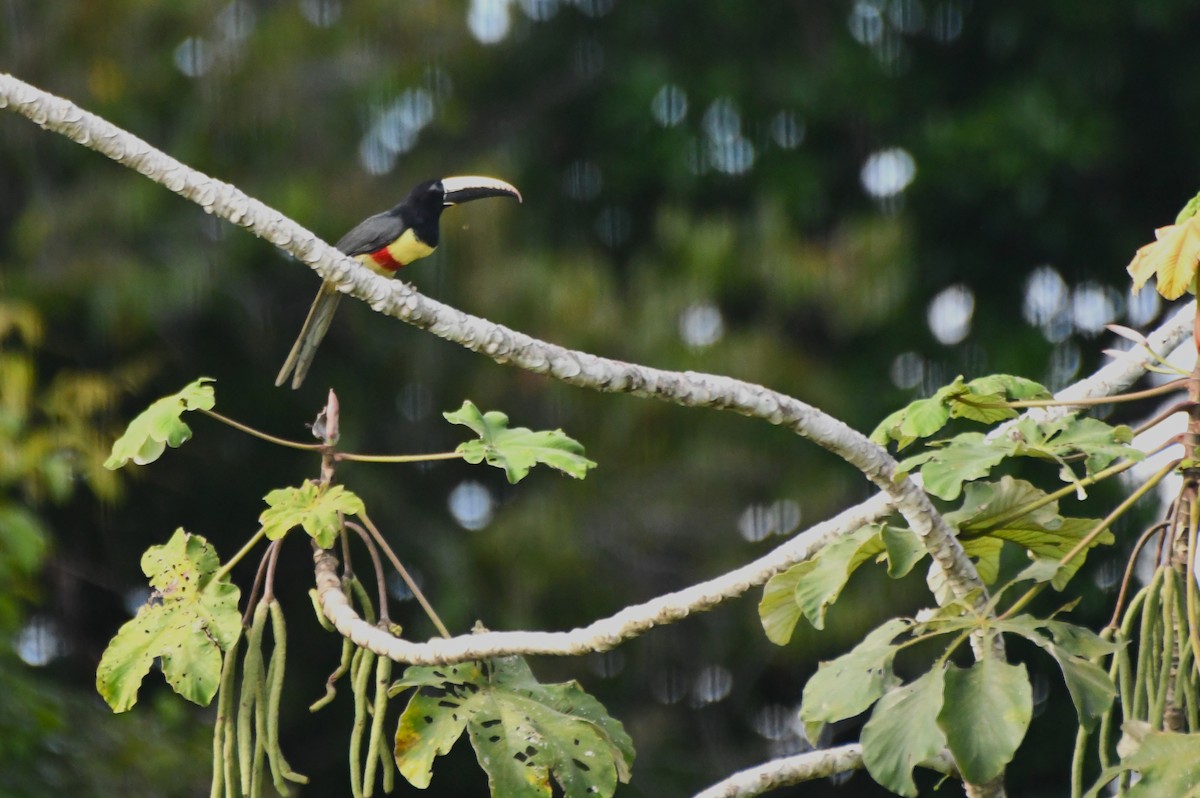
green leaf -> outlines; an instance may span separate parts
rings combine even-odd
[[[881,531],[881,539],[885,547],[888,563],[888,575],[893,578],[900,578],[908,574],[914,566],[918,562],[926,555],[927,551],[919,536],[906,527],[898,527],[890,525],[884,525]]]
[[[1010,665],[994,658],[985,658],[966,670],[950,666],[945,675],[944,702],[938,716],[938,724],[946,736],[947,746],[953,755],[965,781],[982,784],[996,777],[1011,760],[1028,727],[1032,711],[1031,687],[1024,665]]]
[[[951,384],[940,389],[932,397],[914,401],[904,408],[889,415],[871,434],[870,439],[883,446],[892,440],[897,441],[901,450],[918,438],[928,437],[936,433],[946,424],[950,417],[948,402],[950,397],[966,390],[960,375]]]
[[[974,379],[967,384],[968,389],[976,395],[1003,394],[1008,401],[1017,401],[1051,399],[1053,395],[1045,386],[1035,381],[1019,376],[1004,374],[995,374]]]
[[[1189,200],[1177,215],[1175,224],[1181,224],[1196,215],[1200,208],[1200,193]]]
[[[869,437],[872,442],[884,447],[894,439],[897,443],[897,449],[902,450],[912,443],[917,438],[903,435],[900,431],[900,425],[909,410],[905,407],[895,411],[883,419],[871,433]]]
[[[827,609],[835,602],[852,574],[860,565],[873,557],[889,560],[888,574],[896,578],[906,575],[926,552],[918,537],[908,529],[872,523],[840,538],[817,551],[810,559],[792,566],[768,580],[759,607],[760,621],[769,640],[779,645],[786,645],[802,613],[816,629],[823,629]]]
[[[510,657],[479,663],[464,663],[451,666],[409,667],[392,691],[418,687],[401,716],[395,739],[395,758],[401,772],[409,782],[420,789],[430,785],[434,757],[447,753],[466,729],[479,762],[488,775],[491,794],[507,798],[548,797],[552,791],[550,776],[554,777],[566,798],[613,795],[617,782],[628,782],[634,754],[631,741],[621,725],[575,682],[539,685],[522,658]]]
[[[41,519],[22,505],[0,504],[0,578],[7,583],[16,575],[31,575],[39,569],[49,548],[49,536]],[[15,597],[21,595],[15,585],[9,584],[10,593]]]
[[[540,463],[550,466],[576,478],[583,478],[588,470],[597,464],[584,456],[583,446],[560,430],[534,432],[526,428],[508,428],[508,417],[504,413],[493,411],[482,414],[472,402],[466,401],[458,411],[442,414],[451,423],[465,425],[479,435],[479,439],[462,443],[456,450],[468,462],[474,464],[484,461],[491,465],[504,469],[510,483],[515,484],[526,476],[531,467]]]
[[[1069,415],[1039,422],[1028,416],[1018,423],[1014,436],[1022,444],[1014,454],[1050,460],[1066,465],[1063,459],[1080,453],[1086,456],[1085,464],[1087,473],[1094,474],[1119,457],[1142,460],[1145,454],[1129,445],[1133,437],[1132,429],[1124,425],[1114,426],[1095,418]],[[1072,482],[1075,477],[1068,469],[1063,481]]]
[[[1072,655],[1090,659],[1108,655],[1114,653],[1123,647],[1123,643],[1107,640],[1089,629],[1063,621],[1049,620],[1041,623],[1045,628],[1050,631],[1058,645]]]
[[[963,433],[950,440],[948,444],[938,449],[901,461],[900,470],[907,472],[920,465],[925,488],[931,494],[948,501],[956,500],[961,492],[963,483],[984,477],[1005,458],[1013,453],[1015,446],[1009,439],[990,440],[981,433]]]
[[[1090,732],[1095,723],[1111,704],[1116,695],[1115,686],[1105,670],[1085,657],[1100,656],[1111,653],[1120,648],[1119,644],[1106,641],[1091,631],[1062,621],[1045,621],[1025,615],[997,622],[997,626],[1004,631],[1020,634],[1050,654],[1059,664],[1082,726]],[[1057,645],[1046,636],[1043,630],[1049,631],[1063,645]]]
[[[918,792],[912,777],[914,767],[939,755],[946,746],[946,737],[936,722],[943,703],[944,673],[943,668],[935,668],[911,683],[887,692],[876,705],[861,734],[864,764],[873,779],[890,790],[904,796],[917,796]]]
[[[1049,502],[1033,511],[1013,518],[1014,512],[1043,500],[1047,495],[1029,482],[1006,476],[998,482],[977,482],[967,485],[962,507],[945,515],[946,522],[959,529],[959,538],[968,554],[975,558],[982,577],[988,582],[993,581],[998,569],[1000,548],[995,541],[1007,541],[1026,549],[1031,557],[1049,560],[1056,563],[1072,550],[1099,523],[1092,519],[1066,518],[1058,514],[1058,502]],[[1056,569],[1051,582],[1060,591],[1085,562],[1088,549],[1084,549],[1063,566]],[[1114,537],[1109,530],[1096,537],[1089,547],[1113,543]],[[1025,578],[1033,578],[1041,574],[1031,573]]]
[[[1196,798],[1200,797],[1200,769],[1195,766],[1200,757],[1200,735],[1137,729],[1135,724],[1126,722],[1123,727],[1125,732],[1121,745],[1133,748],[1119,764],[1104,771],[1094,787],[1086,794],[1085,798],[1096,798],[1110,781],[1125,772],[1135,772],[1141,776],[1126,794],[1131,798]]]
[[[793,566],[788,569],[771,577],[764,587],[763,596],[758,607],[760,621],[769,640],[779,646],[786,645],[790,640],[796,624],[802,616],[795,594],[796,586],[805,573]]]
[[[112,471],[132,460],[135,464],[143,465],[157,460],[168,445],[175,449],[192,436],[191,430],[180,418],[183,412],[196,409],[209,410],[215,405],[214,388],[206,383],[214,382],[211,378],[202,377],[175,394],[159,399],[134,419],[128,426],[126,431],[113,445],[111,454],[103,465]]]
[[[136,703],[138,691],[155,658],[159,658],[163,674],[174,690],[185,698],[204,707],[212,700],[218,685],[222,663],[221,653],[236,642],[242,627],[238,611],[239,589],[226,578],[214,582],[212,578],[221,565],[215,552],[205,539],[178,529],[167,544],[149,548],[142,557],[141,566],[155,592],[134,618],[123,625],[105,650],[97,671],[96,687],[114,712],[125,712]]]
[[[898,648],[892,641],[912,627],[911,621],[897,618],[889,620],[869,633],[854,649],[831,661],[821,663],[817,671],[805,685],[800,713],[801,720],[808,724],[832,722],[852,717],[866,710],[888,690],[900,682],[892,671],[892,662]]]
[[[855,569],[864,562],[884,551],[877,526],[868,525],[840,538],[818,550],[810,559],[792,566],[786,573],[792,573],[795,577],[794,600],[815,629],[824,629],[824,620],[827,609],[837,598]]]
[[[997,374],[978,378],[966,384],[960,375],[950,384],[938,390],[932,397],[912,402],[906,407],[889,415],[871,434],[871,439],[882,446],[893,440],[898,441],[898,449],[903,449],[917,439],[931,436],[939,431],[952,418],[966,418],[988,424],[1018,416],[1016,410],[1002,405],[1011,400],[1050,398],[1051,394],[1044,386],[1027,379],[1010,375]]]
[[[361,515],[365,508],[360,498],[340,485],[327,486],[323,489],[317,483],[307,482],[298,488],[282,488],[271,491],[264,499],[269,508],[260,515],[259,520],[268,539],[275,540],[280,538],[293,528],[299,526],[323,548],[331,548],[341,528],[339,513],[346,515]]]

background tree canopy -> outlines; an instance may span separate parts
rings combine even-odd
[[[1145,325],[1159,312],[1152,292],[1130,299],[1124,263],[1196,190],[1200,97],[1191,40],[1200,12],[1183,0],[1123,4],[902,0],[808,3],[431,0],[183,0],[179,2],[5,0],[0,6],[3,69],[100,114],[198,169],[233,184],[334,241],[361,218],[395,204],[417,180],[452,174],[494,174],[520,187],[525,204],[478,203],[445,213],[440,251],[402,274],[432,297],[568,347],[657,366],[728,374],[788,392],[867,431],[889,411],[961,373],[1015,372],[1060,386],[1097,361],[1105,322]],[[751,559],[782,536],[869,494],[861,475],[789,433],[736,417],[581,391],[483,359],[347,301],[300,392],[271,386],[318,281],[270,246],[104,159],[9,114],[0,118],[0,300],[28,302],[42,323],[5,321],[1,456],[36,457],[0,473],[0,619],[5,677],[30,688],[0,698],[0,786],[9,794],[134,792],[193,796],[206,788],[206,730],[165,691],[141,717],[106,717],[90,684],[104,642],[142,599],[138,554],[182,524],[227,553],[254,528],[264,492],[316,473],[313,459],[279,454],[200,419],[195,444],[124,484],[54,482],[53,447],[27,454],[37,429],[81,423],[101,451],[130,411],[202,374],[218,379],[225,413],[297,438],[332,386],[341,398],[345,447],[370,452],[446,451],[461,438],[439,415],[469,398],[527,427],[567,429],[601,466],[583,484],[541,472],[515,488],[466,464],[344,467],[451,627],[566,629]],[[786,649],[768,644],[747,599],[584,661],[534,661],[548,679],[580,678],[628,728],[639,748],[634,783],[620,794],[679,795],[800,744],[793,718],[805,677],[884,618],[928,600],[918,575],[898,584],[876,574],[857,576],[821,635],[803,626]],[[307,714],[337,656],[315,624],[293,623],[296,649],[313,652],[289,677],[291,738],[283,742],[323,795],[345,783],[340,742],[349,708]],[[1029,739],[1008,779],[1014,795],[1061,795],[1069,747],[1044,692]],[[480,794],[484,776],[474,767],[438,770],[433,790]],[[102,385],[56,409],[54,391],[79,372],[108,375]],[[284,557],[296,599],[312,571],[298,546]],[[1088,563],[1097,591],[1114,586],[1100,556]],[[433,633],[411,605],[402,621],[419,638]],[[18,381],[16,360],[37,365]]]

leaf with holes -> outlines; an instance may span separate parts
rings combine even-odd
[[[508,416],[498,411],[483,413],[469,400],[457,411],[442,414],[449,422],[469,427],[478,435],[479,439],[463,442],[456,450],[469,464],[484,462],[504,470],[510,483],[514,484],[523,479],[534,465],[545,464],[581,480],[596,463],[584,457],[584,447],[561,430],[535,431],[521,427],[508,429]]]
[[[212,581],[220,565],[215,551],[203,538],[178,529],[168,543],[147,549],[140,564],[155,591],[133,619],[123,625],[105,650],[97,671],[96,687],[114,712],[125,712],[136,703],[138,689],[157,657],[164,675],[176,693],[193,702],[206,707],[216,692],[222,665],[221,652],[236,642],[242,628],[238,611],[239,589],[227,579]]]
[[[191,438],[192,430],[180,419],[183,412],[197,409],[210,410],[215,404],[215,397],[210,378],[200,378],[173,395],[159,399],[130,422],[125,433],[113,444],[110,456],[104,463],[105,468],[114,470],[132,460],[135,464],[142,465],[158,460],[168,445],[175,449]]]
[[[608,715],[602,705],[573,682],[545,685],[538,683],[523,658],[506,658],[447,666],[412,666],[390,692],[417,687],[401,717],[395,737],[395,759],[402,774],[412,785],[423,789],[431,783],[433,759],[448,752],[466,729],[479,762],[488,775],[492,796],[542,798],[552,795],[551,775],[566,798],[611,797],[618,782],[628,782],[634,754],[632,742],[620,723]]]
[[[340,485],[322,487],[315,483],[307,482],[299,488],[284,488],[271,491],[264,499],[269,507],[261,513],[259,520],[268,539],[275,540],[280,538],[294,527],[300,526],[323,548],[331,548],[340,529],[339,513],[343,515],[360,515],[364,510],[364,504],[358,496]]]

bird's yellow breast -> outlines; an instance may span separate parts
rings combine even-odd
[[[356,258],[377,273],[386,276],[393,276],[397,270],[414,261],[429,255],[434,251],[433,247],[420,240],[411,229],[407,229],[392,243],[373,252],[360,255]]]
[[[411,228],[404,231],[400,237],[386,247],[389,254],[398,263],[406,265],[414,261],[429,255],[434,251],[433,247],[418,239]]]

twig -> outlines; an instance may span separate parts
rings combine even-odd
[[[261,431],[218,413],[212,410],[203,408],[197,408],[202,413],[218,421],[259,439],[289,448],[312,451],[320,450],[323,444],[306,444],[277,437]]]
[[[352,529],[359,535],[367,549],[373,564],[377,586],[377,598],[379,609],[379,616],[380,624],[383,628],[387,628],[390,622],[387,599],[386,579],[383,570],[382,562],[379,556],[378,548],[369,533],[360,525],[351,521],[345,521],[344,525]]]
[[[426,614],[437,629],[443,638],[451,638],[450,633],[420,588],[387,542],[382,534],[364,511],[359,515],[377,544],[388,558]]]

